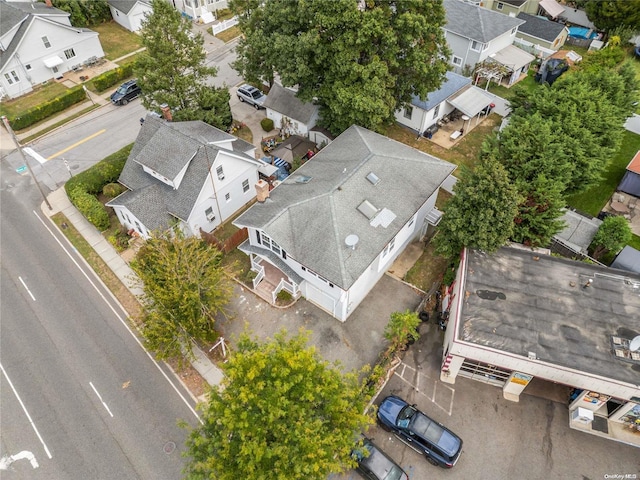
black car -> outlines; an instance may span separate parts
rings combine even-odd
[[[375,446],[371,440],[365,437],[363,440],[363,445],[351,453],[358,463],[357,471],[366,479],[371,480],[408,480],[408,475],[392,460],[385,454]]]
[[[110,98],[113,104],[120,105],[125,105],[140,95],[141,90],[137,84],[137,80],[135,79],[124,83],[112,94]]]
[[[377,417],[379,422],[383,428],[394,433],[399,439],[419,453],[424,454],[429,462],[434,465],[449,468],[453,467],[459,459],[462,449],[462,439],[439,423],[433,420],[417,409],[415,405],[410,405],[399,397],[391,395],[385,398],[379,406]]]

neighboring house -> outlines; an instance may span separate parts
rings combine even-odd
[[[153,11],[151,4],[151,0],[108,0],[109,7],[114,21],[129,31],[136,32],[142,28],[142,20]]]
[[[449,316],[444,341],[440,380],[451,385],[461,376],[499,387],[507,400],[518,401],[523,392],[543,391],[568,401],[568,423],[571,428],[614,440],[640,446],[638,415],[630,412],[640,412],[640,351],[632,352],[629,342],[640,333],[640,275],[549,255],[526,248],[502,248],[493,254],[465,249],[462,254],[456,278],[443,300]]]
[[[577,254],[588,255],[588,248],[602,223],[599,219],[584,216],[572,210],[565,210],[561,219],[565,225],[562,231],[553,236],[552,241],[568,250]]]
[[[617,188],[618,191],[624,192],[636,197],[640,197],[640,150],[634,156],[627,166],[625,173]]]
[[[200,121],[168,122],[148,114],[143,124],[118,181],[129,190],[106,204],[114,209],[121,224],[147,238],[155,231],[164,231],[177,224],[186,235],[200,235],[200,229],[209,233],[256,197],[255,186],[259,178],[259,172],[265,165],[255,159],[255,147],[242,140]]]
[[[516,17],[527,22],[520,26],[517,33],[517,37],[535,46],[541,47],[555,51],[557,51],[563,47],[568,35],[568,30],[565,25],[551,21],[544,17],[537,16],[521,13]]]
[[[471,85],[471,79],[452,72],[447,72],[445,81],[438,90],[429,93],[425,101],[416,96],[412,97],[411,106],[403,108],[394,114],[397,122],[421,134],[435,124],[444,116],[457,109],[471,119],[479,114],[486,107],[492,103],[492,98],[481,89]]]
[[[303,102],[297,98],[295,92],[274,82],[263,105],[266,109],[266,113],[268,118],[272,119],[276,128],[281,129],[284,134],[294,135],[294,134],[307,136],[310,129],[314,127],[318,119],[319,106],[307,102]]]
[[[90,59],[103,57],[104,53],[98,37],[98,33],[88,29],[72,27],[69,20],[70,14],[52,7],[49,3],[33,2],[8,2],[0,1],[0,97],[16,98],[32,91],[33,87],[52,79],[61,77],[64,73],[82,64]]]
[[[444,0],[443,4],[446,11],[445,37],[452,54],[450,61],[456,73],[470,75],[477,64],[484,62],[503,49],[513,44],[518,28],[525,21],[457,0]]]
[[[565,6],[561,5],[555,0],[483,0],[483,3],[486,8],[500,12],[508,15],[517,16],[522,13],[533,15],[547,16],[551,19],[555,19],[565,11]]]
[[[229,8],[227,0],[166,0],[185,16],[193,20],[202,18],[204,23],[209,23],[215,19],[216,11]]]
[[[584,10],[575,8],[567,7],[563,11],[558,18],[560,20],[574,26],[580,26],[594,30],[596,30],[596,26],[589,20],[587,15]]]
[[[620,252],[616,257],[612,263],[611,267],[616,269],[623,270],[640,274],[640,251],[628,245],[627,244]]]
[[[437,223],[442,214],[434,207],[440,186],[449,178],[456,166],[361,127],[353,125],[270,192],[257,196],[263,203],[256,203],[233,222],[238,228],[248,228],[249,238],[237,248],[251,256],[252,267],[258,274],[254,286],[265,280],[264,275],[275,270],[279,274],[272,290],[273,297],[283,288],[294,296],[301,295],[341,321],[346,320],[409,243],[424,234],[429,222]]]

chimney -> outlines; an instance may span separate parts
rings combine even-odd
[[[261,179],[255,185],[257,200],[262,203],[269,197],[269,184],[265,181]]]
[[[160,106],[164,119],[170,122],[172,121],[172,116],[170,108],[167,104],[163,104]]]
[[[45,5],[50,8],[52,8],[53,7],[52,2],[52,0],[45,0]]]

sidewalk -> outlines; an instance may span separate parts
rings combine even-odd
[[[52,207],[50,211],[43,203],[40,208],[44,214],[49,217],[61,211],[121,281],[135,296],[140,296],[143,292],[132,280],[135,276],[134,272],[115,250],[111,244],[100,234],[95,227],[86,220],[70,202],[63,187],[48,195],[48,200]],[[224,377],[222,371],[198,348],[194,347],[193,351],[196,358],[192,365],[210,386],[219,385]],[[198,398],[200,402],[204,398]]]

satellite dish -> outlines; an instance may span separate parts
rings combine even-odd
[[[359,241],[359,237],[355,234],[351,234],[346,237],[345,242],[346,245],[351,248],[354,249]]]
[[[640,335],[639,335],[634,338],[631,341],[629,345],[629,350],[633,352],[638,351],[640,350]]]

